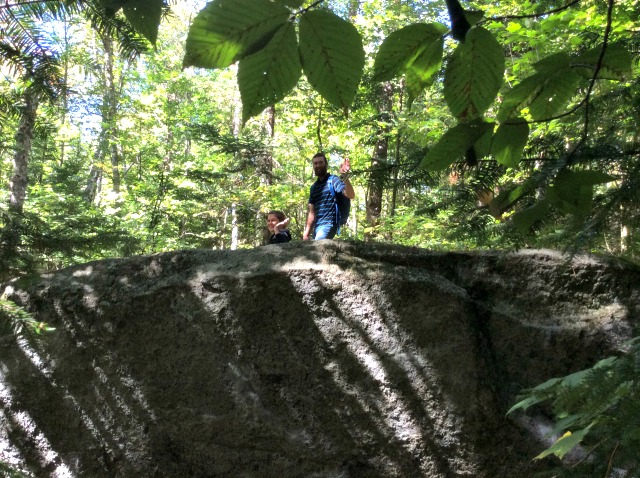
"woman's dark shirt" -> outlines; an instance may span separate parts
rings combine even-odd
[[[287,230],[283,230],[276,234],[272,234],[269,239],[269,244],[273,244],[284,243],[288,242],[291,240],[291,236],[289,231]]]

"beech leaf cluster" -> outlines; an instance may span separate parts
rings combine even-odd
[[[364,67],[364,51],[361,37],[353,25],[328,10],[315,9],[296,14],[291,8],[298,7],[300,2],[288,2],[275,3],[268,0],[214,0],[198,13],[189,31],[183,65],[212,69],[224,68],[238,61],[238,83],[243,103],[243,122],[260,113],[267,107],[284,99],[297,84],[303,72],[311,85],[325,99],[337,108],[347,108],[354,100]]]

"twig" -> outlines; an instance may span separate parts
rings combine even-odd
[[[569,8],[576,4],[582,0],[574,0],[569,3],[563,6],[545,12],[539,13],[530,14],[522,15],[510,15],[490,18],[490,20],[495,21],[514,19],[539,18],[539,17],[559,12]]]
[[[324,2],[324,0],[317,0],[305,8],[302,9],[297,12],[294,13],[291,18],[292,19],[299,15],[303,14],[320,4]]]
[[[613,462],[613,458],[618,447],[620,442],[618,441],[615,446],[609,458],[608,467],[604,478],[607,478],[610,474],[612,467]]]
[[[612,26],[612,15],[614,0],[608,0],[607,21],[603,37],[603,42],[599,57],[585,97],[582,102],[585,104],[585,121],[581,138],[567,157],[566,163],[569,164],[571,158],[587,139],[589,126],[589,101],[594,88],[597,77],[602,67],[605,53],[607,48]]]

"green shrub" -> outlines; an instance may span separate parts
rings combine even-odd
[[[561,459],[570,451],[581,446],[586,454],[579,462],[568,465],[560,464],[546,476],[564,477],[573,476],[623,477],[628,478],[640,476],[640,390],[639,386],[640,368],[640,336],[626,342],[620,355],[601,360],[592,367],[561,378],[553,378],[531,389],[525,390],[520,397],[520,401],[509,410],[508,414],[518,410],[526,411],[529,407],[548,401],[554,416],[555,425],[550,435],[559,437],[551,446],[534,458],[541,459],[552,454]]]

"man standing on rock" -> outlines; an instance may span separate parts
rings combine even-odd
[[[302,240],[309,240],[311,232],[313,231],[312,238],[316,240],[327,239],[333,239],[337,232],[339,225],[336,210],[334,195],[330,186],[330,181],[336,194],[342,194],[349,199],[353,199],[356,195],[348,177],[350,167],[349,160],[345,158],[339,169],[341,174],[340,178],[334,175],[330,175],[327,170],[328,166],[326,156],[322,153],[317,153],[312,159],[314,173],[317,179],[311,186],[308,204],[308,214]]]

